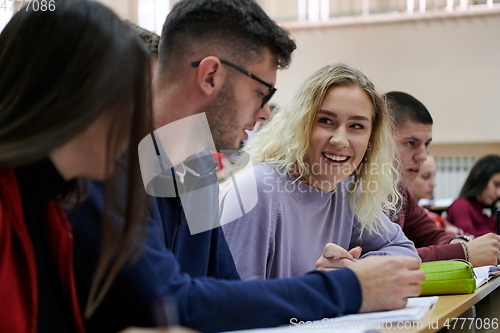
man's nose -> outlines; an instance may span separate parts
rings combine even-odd
[[[271,111],[270,107],[268,103],[266,103],[258,112],[256,121],[266,121],[270,119],[271,119]]]
[[[422,144],[418,149],[415,154],[414,157],[415,162],[421,163],[427,160],[427,153],[426,146]]]

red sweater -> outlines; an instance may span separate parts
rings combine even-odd
[[[477,237],[489,233],[496,233],[497,224],[495,216],[488,216],[483,213],[483,206],[478,201],[465,198],[459,198],[447,209],[447,216],[448,220],[466,232]]]
[[[406,187],[402,189],[402,193],[405,199],[405,204],[396,219],[391,219],[401,226],[402,230],[409,239],[414,242],[416,248],[419,255],[423,262],[454,259],[465,259],[465,254],[462,245],[458,243],[452,244],[448,243],[456,237],[445,232],[444,230],[439,230],[434,221],[429,218],[424,208],[419,206],[418,203],[411,193]]]
[[[22,203],[14,169],[0,169],[0,332],[33,333],[37,332],[38,308],[38,292],[35,256],[28,230],[24,221]],[[72,311],[78,333],[85,333],[83,322],[78,304],[73,268],[73,238],[70,225],[61,209],[55,202],[51,201],[47,206],[46,214],[47,226],[47,237],[56,262],[64,294]]]

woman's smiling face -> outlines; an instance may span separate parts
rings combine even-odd
[[[310,138],[309,149],[305,159],[308,169],[305,181],[310,185],[324,191],[333,191],[338,183],[351,175],[361,162],[367,149],[371,135],[374,112],[370,98],[359,86],[352,85],[348,86],[337,86],[330,88],[314,120]]]

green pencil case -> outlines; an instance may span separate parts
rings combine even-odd
[[[443,261],[438,261],[422,263],[421,268],[424,272],[426,277],[425,281],[421,285],[421,296],[436,295],[459,294],[468,294],[473,292],[476,288],[475,276],[474,274],[472,265],[468,262],[463,260],[445,260]]]

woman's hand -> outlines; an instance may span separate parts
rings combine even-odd
[[[345,267],[349,267],[352,263],[358,259],[362,251],[361,247],[358,246],[348,251],[341,247],[333,243],[329,243],[325,245],[322,256],[317,260],[316,265],[316,270],[330,270]]]

